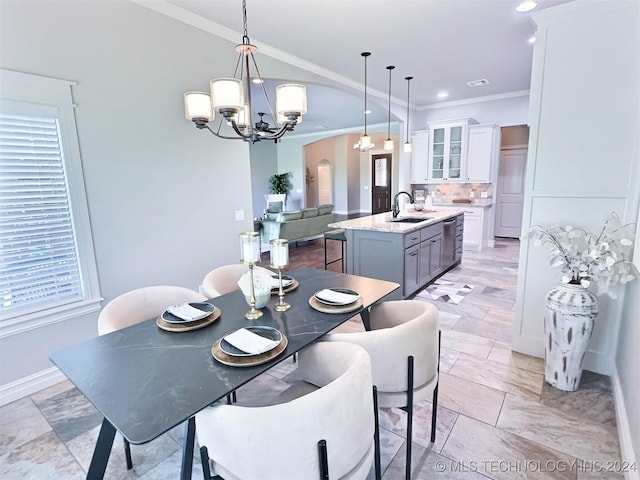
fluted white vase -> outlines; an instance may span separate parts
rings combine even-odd
[[[561,284],[549,290],[546,297],[545,332],[545,380],[554,387],[564,391],[574,391],[578,388],[582,374],[584,358],[593,329],[594,321],[598,311],[597,297],[582,286],[573,284]]]

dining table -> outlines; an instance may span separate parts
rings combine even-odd
[[[283,313],[275,310],[279,295],[273,295],[260,318],[251,321],[244,317],[250,307],[242,292],[238,290],[209,300],[221,313],[213,323],[201,329],[174,332],[160,328],[155,318],[63,348],[50,356],[51,360],[104,417],[102,422],[86,479],[103,479],[117,430],[131,444],[137,445],[149,442],[179,425],[185,424],[182,458],[181,479],[191,479],[195,433],[195,414],[232,393],[264,372],[293,355],[354,316],[360,314],[367,329],[368,308],[396,290],[400,285],[393,282],[313,268],[304,267],[285,272],[297,282],[296,288],[286,293],[284,299],[292,307]],[[213,346],[220,339],[242,327],[263,326],[277,328],[287,340],[286,348],[274,358],[260,365],[234,366],[222,363],[213,357]],[[357,309],[339,309],[329,314],[312,307],[314,293],[327,288],[345,288],[357,292],[360,296]]]

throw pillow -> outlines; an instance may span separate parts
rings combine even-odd
[[[313,207],[311,208],[306,208],[302,209],[302,218],[307,218],[314,217],[318,216],[319,212],[317,207]]]
[[[317,207],[319,216],[320,215],[324,215],[329,214],[333,211],[334,207],[334,205],[330,204],[322,204]]]
[[[278,222],[284,222],[294,220],[298,220],[302,218],[302,212],[299,210],[293,210],[295,211],[281,212],[279,213],[277,219]]]
[[[276,202],[268,202],[267,212],[270,213],[278,213],[283,211],[283,202],[278,201]]]

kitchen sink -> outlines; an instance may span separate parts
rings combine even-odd
[[[388,222],[405,223],[418,223],[432,219],[434,217],[401,217],[399,218],[393,218],[387,221],[390,221]]]

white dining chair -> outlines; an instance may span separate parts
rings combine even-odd
[[[395,407],[400,408],[407,413],[407,430],[405,475],[407,480],[411,478],[411,457],[413,414],[413,406],[432,393],[431,443],[435,441],[438,392],[440,345],[439,317],[437,308],[433,304],[416,300],[398,300],[383,302],[372,306],[370,310],[370,331],[349,333],[331,333],[324,336],[322,340],[329,342],[350,342],[363,347],[370,355],[372,366],[373,384],[377,391],[377,406],[384,408]],[[379,464],[379,445],[377,444],[376,463]]]
[[[203,280],[202,287],[203,294],[208,298],[214,298],[231,292],[239,288],[237,281],[248,271],[248,266],[239,262],[238,264],[230,264],[221,266],[214,269],[207,273]],[[270,270],[259,266],[255,266],[254,271],[260,269],[272,274]]]
[[[149,286],[129,291],[111,300],[101,311],[98,318],[98,334],[103,335],[160,316],[169,306],[189,302],[198,302],[206,300],[204,296],[192,290],[177,286]],[[127,440],[123,438],[126,460],[128,470],[133,468],[130,445]]]
[[[196,434],[199,442],[205,480],[213,479],[210,468],[226,480],[292,480],[326,478],[346,480],[366,479],[374,462],[374,415],[370,360],[365,350],[355,344],[319,342],[299,351],[299,371],[303,380],[320,388],[288,402],[269,406],[245,407],[234,405],[215,405],[196,414]]]

